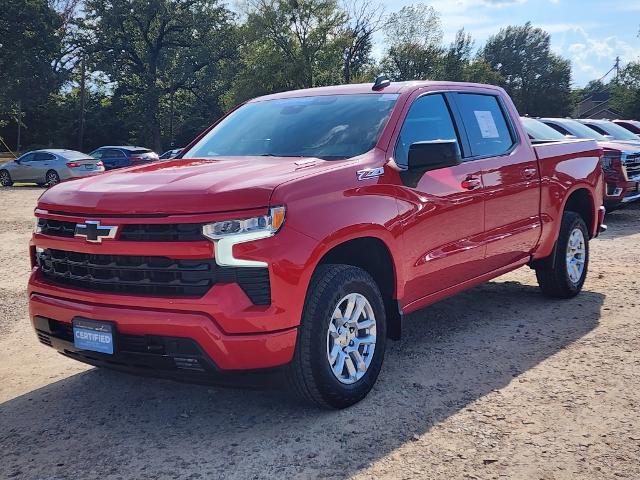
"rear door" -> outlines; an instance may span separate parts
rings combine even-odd
[[[483,272],[484,245],[478,243],[484,232],[484,206],[481,164],[470,160],[455,166],[426,171],[407,171],[400,175],[406,193],[399,200],[400,213],[403,218],[403,235],[407,276],[405,288],[405,305],[426,296],[473,278]],[[409,147],[412,143],[436,140],[456,140],[462,154],[464,148],[460,134],[453,120],[455,114],[447,94],[429,93],[415,98],[407,113],[396,142],[394,157],[395,162],[402,167],[407,165]]]
[[[104,164],[106,169],[120,168],[128,165],[128,158],[120,149],[105,149],[102,158]]]
[[[50,170],[55,170],[56,165],[55,164],[56,156],[50,153],[44,152],[35,152],[34,157],[34,162],[32,162],[32,167],[33,167],[30,180],[36,182],[41,183],[45,182],[46,172]]]
[[[497,95],[459,92],[455,97],[469,143],[471,154],[470,160],[482,165],[482,177],[484,192],[486,258],[483,266],[489,271],[503,267],[528,257],[537,244],[541,230],[540,213],[540,178],[537,159],[526,139],[520,139],[518,130],[512,122],[506,106]]]

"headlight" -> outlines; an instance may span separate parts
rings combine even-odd
[[[42,229],[42,227],[40,223],[40,219],[36,217],[35,220],[34,229],[34,233],[41,233]]]
[[[226,220],[209,224],[203,226],[203,235],[213,240],[217,240],[225,237],[242,235],[260,232],[269,233],[271,235],[277,232],[284,222],[285,214],[285,206],[281,206],[271,208],[269,214],[262,216],[245,219],[231,220]]]
[[[215,255],[216,263],[221,266],[248,267],[266,267],[267,263],[251,260],[238,259],[233,256],[233,246],[237,244],[272,237],[284,224],[286,210],[284,206],[272,207],[267,215],[243,219],[226,220],[204,225],[202,229],[203,235],[214,242]]]

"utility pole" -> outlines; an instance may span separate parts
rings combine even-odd
[[[169,130],[170,130],[169,134],[170,138],[170,148],[174,148],[174,144],[175,144],[173,135],[174,113],[174,93],[176,92],[172,92],[170,98],[170,126]]]
[[[78,150],[81,151],[83,150],[83,138],[84,134],[85,112],[85,83],[86,71],[85,58],[84,53],[81,58],[80,79],[80,106],[79,119],[78,142]]]
[[[617,82],[619,78],[620,68],[620,62],[621,60],[619,56],[617,56],[615,62],[614,67],[616,71],[615,79],[616,81]]]

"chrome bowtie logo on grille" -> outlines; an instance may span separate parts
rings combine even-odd
[[[81,224],[77,224],[75,230],[75,237],[84,238],[86,241],[94,243],[101,243],[103,239],[114,239],[117,232],[117,226],[102,226],[99,221],[92,221],[88,220]]]

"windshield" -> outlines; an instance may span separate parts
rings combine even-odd
[[[397,94],[361,94],[306,97],[269,100],[248,103],[229,115],[183,156],[183,158],[194,158],[228,156],[263,156],[316,157],[329,160],[348,158],[362,154],[373,148],[397,99]]]
[[[583,124],[577,121],[568,119],[561,121],[560,125],[567,128],[574,135],[579,138],[586,139],[591,139],[599,141],[607,141],[608,139],[594,130]]]
[[[614,139],[618,140],[633,141],[637,142],[640,141],[637,135],[634,134],[628,130],[623,127],[611,122],[605,123],[599,123],[594,125],[598,126],[609,133]]]
[[[565,136],[547,125],[537,120],[531,118],[523,117],[521,119],[526,131],[533,140],[566,140]]]

